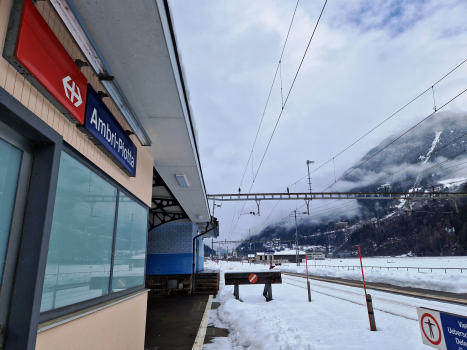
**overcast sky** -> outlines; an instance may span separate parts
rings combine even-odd
[[[440,0],[428,1],[329,0],[254,184],[251,192],[285,192],[288,186],[307,174],[306,159],[314,160],[311,171],[330,159],[427,88],[467,58],[467,1]],[[208,193],[237,193],[256,135],[295,7],[297,1],[249,0],[222,1],[216,0],[170,0],[171,10],[197,130],[202,167]],[[432,93],[428,93],[334,160],[337,177],[386,137],[403,132],[433,111]],[[280,202],[272,211],[277,202],[261,202],[261,216],[239,215],[244,203],[224,202],[214,215],[220,219],[221,239],[238,239],[278,221],[304,202]],[[300,0],[282,60],[282,89],[284,98],[288,93],[325,0]],[[241,186],[243,194],[248,192],[281,110],[281,80],[277,76],[254,151]],[[434,88],[438,108],[467,87],[467,63]],[[313,191],[321,191],[334,181],[334,167],[332,162],[312,174]],[[467,96],[463,95],[444,109],[451,111],[467,111]],[[289,188],[291,192],[305,192],[308,188],[306,179]],[[258,211],[255,202],[248,202],[242,212]],[[312,205],[318,207],[325,203],[316,201]]]

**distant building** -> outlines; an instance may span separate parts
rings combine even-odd
[[[319,251],[317,252],[312,252],[307,254],[307,259],[310,260],[325,260],[325,254],[323,252]]]
[[[346,222],[338,222],[334,224],[334,229],[339,229],[346,228],[348,227],[348,223]]]
[[[267,252],[257,252],[255,258],[256,262],[261,263],[269,263],[269,261],[272,261],[274,257],[274,252],[270,251],[265,251]]]
[[[296,250],[292,250],[288,249],[290,250],[286,250],[274,253],[274,261],[280,263],[293,262],[293,263],[297,262],[296,259]],[[302,251],[299,251],[299,261],[300,261],[306,257],[306,252]]]
[[[352,254],[351,252],[347,251],[338,251],[340,252],[335,252],[334,255],[335,258],[347,258],[351,256]]]
[[[248,254],[248,262],[250,262],[250,263],[255,261],[255,254]]]

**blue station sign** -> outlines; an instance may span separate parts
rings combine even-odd
[[[107,107],[93,88],[88,83],[87,96],[87,102],[85,116],[85,123],[82,130],[95,145],[100,149],[113,161],[129,176],[136,176],[137,148],[130,138]]]
[[[417,308],[417,311],[422,338],[423,343],[434,348],[442,350],[467,350],[467,317],[424,308]]]

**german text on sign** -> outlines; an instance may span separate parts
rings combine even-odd
[[[100,98],[93,88],[89,84],[88,89],[86,108],[86,117],[84,130],[93,142],[121,168],[126,173],[131,176],[136,176],[137,148],[107,107]]]

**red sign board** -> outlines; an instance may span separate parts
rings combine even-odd
[[[249,282],[252,283],[256,283],[258,279],[257,275],[255,274],[250,274],[248,278]]]
[[[86,105],[87,79],[80,70],[31,1],[24,0],[14,56],[17,60],[47,91],[64,109],[60,110],[68,117],[70,117],[80,124],[84,124],[85,109]]]

